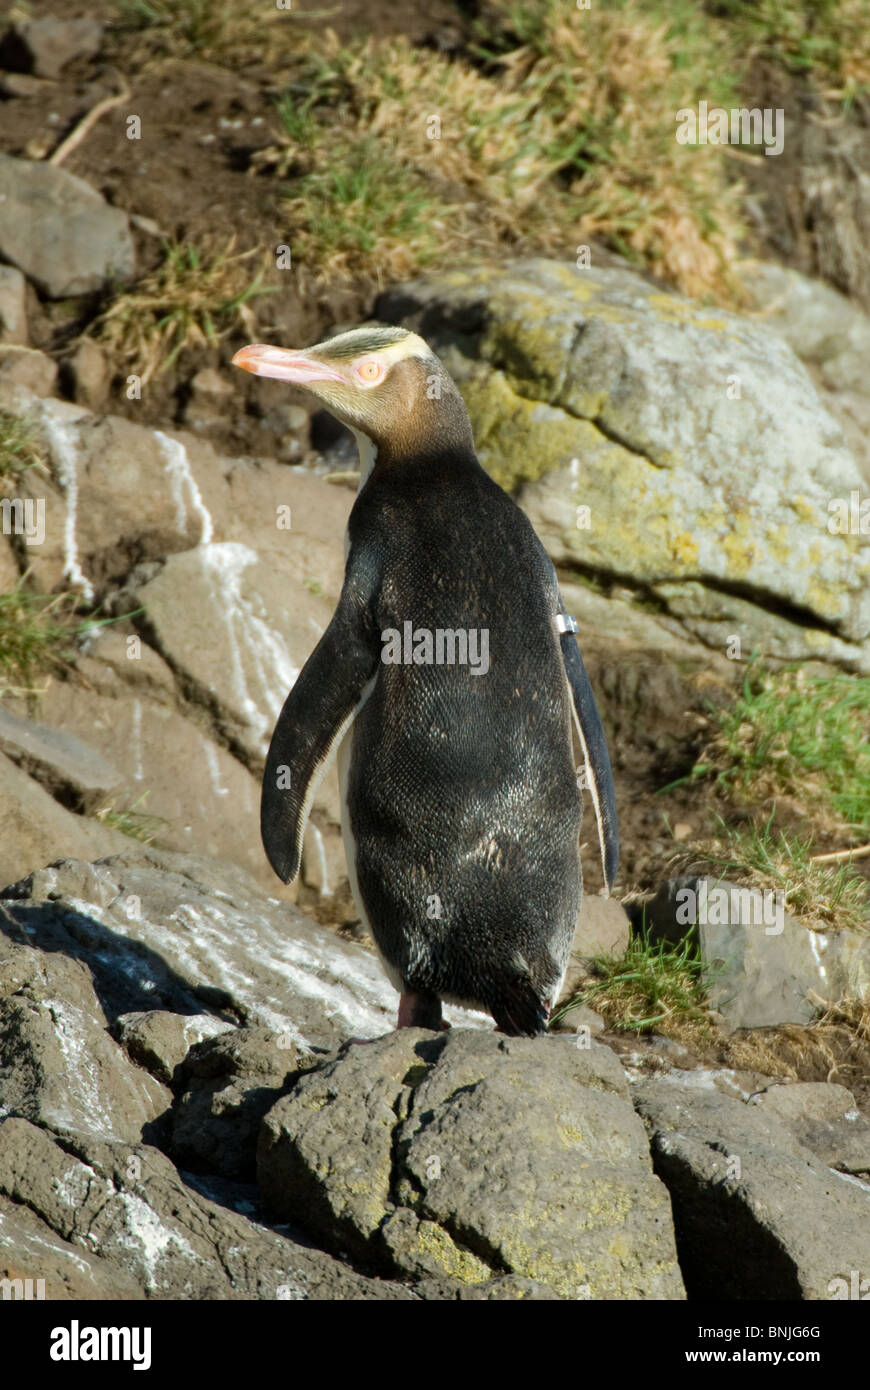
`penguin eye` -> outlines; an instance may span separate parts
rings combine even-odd
[[[384,372],[383,364],[374,359],[369,359],[357,365],[356,370],[358,376],[365,384],[373,384],[381,378]]]

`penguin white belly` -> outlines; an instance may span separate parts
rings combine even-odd
[[[348,876],[352,896],[363,925],[374,942],[377,954],[386,975],[395,989],[401,994],[404,989],[404,983],[400,974],[385,957],[378,946],[359,886],[357,866],[358,846],[352,828],[348,802],[348,788],[354,724],[357,717],[374,690],[375,676],[366,685],[338,749],[337,760],[341,815],[341,831],[344,845]]]

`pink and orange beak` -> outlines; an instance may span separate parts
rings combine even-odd
[[[264,344],[253,344],[240,349],[232,359],[232,364],[253,374],[276,379],[304,387],[319,382],[334,381],[344,383],[345,379],[338,371],[308,356],[305,352],[286,349]]]

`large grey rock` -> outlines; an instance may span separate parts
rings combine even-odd
[[[142,1286],[147,1297],[165,1299],[404,1299],[415,1297],[407,1288],[363,1277],[318,1250],[311,1250],[210,1199],[183,1182],[169,1160],[157,1149],[144,1145],[77,1140],[72,1153],[60,1148],[49,1135],[23,1119],[11,1118],[0,1124],[0,1194],[25,1205],[37,1216],[56,1245],[58,1239],[121,1272],[120,1289],[129,1296],[131,1282]]]
[[[671,1193],[680,1264],[690,1299],[829,1299],[839,1279],[849,1280],[851,1271],[870,1269],[870,1186],[825,1167],[775,1117],[737,1099],[677,1084],[673,1078],[636,1086],[635,1102],[651,1137],[654,1168]]]
[[[135,1142],[169,1106],[172,1097],[163,1085],[131,1062],[106,1031],[107,1020],[86,965],[59,952],[48,952],[6,939],[0,968],[0,1114],[21,1116],[66,1137],[85,1135]]]
[[[126,213],[109,205],[90,185],[60,168],[41,162],[32,162],[0,154],[0,257],[18,267],[49,299],[93,293],[112,283],[128,280],[135,271],[134,250]]]
[[[303,1076],[264,1118],[258,1157],[260,1187],[270,1210],[301,1225],[330,1248],[349,1251],[376,1268],[450,1277],[475,1286],[504,1271],[548,1286],[556,1296],[571,1298],[666,1298],[683,1296],[674,1255],[667,1199],[650,1174],[647,1145],[628,1104],[625,1076],[613,1052],[596,1044],[583,1049],[562,1038],[523,1040],[465,1031],[439,1036],[408,1029],[366,1047],[350,1046],[337,1060]]]
[[[812,1152],[822,1163],[847,1173],[862,1174],[870,1173],[870,1122],[858,1109],[853,1095],[844,1087],[836,1084],[804,1082],[772,1085],[751,1097],[752,1104],[758,1107],[762,1115],[773,1115],[792,1133],[799,1143]]]
[[[817,935],[777,906],[773,896],[719,879],[691,876],[667,881],[652,900],[644,904],[644,921],[653,937],[676,943],[692,932],[698,941],[711,1003],[730,1029],[772,1026],[782,1023],[808,1024],[818,1014],[818,998],[833,1001],[840,997],[839,982],[823,965]]]
[[[467,400],[481,461],[499,482],[514,489],[555,561],[593,571],[599,579],[629,586],[677,616],[685,632],[720,642],[734,631],[765,653],[836,660],[870,671],[870,549],[858,536],[831,534],[829,503],[860,486],[860,475],[834,419],[823,409],[806,370],[783,341],[757,324],[662,291],[626,270],[581,269],[537,259],[449,273],[389,290],[375,306],[380,317],[418,328],[444,358]]]
[[[33,776],[55,796],[62,795],[68,804],[71,798],[76,804],[76,809],[84,813],[92,811],[120,786],[123,775],[100,752],[72,734],[13,714],[7,709],[0,707],[0,750]]]
[[[350,1036],[375,1037],[394,1027],[397,997],[373,954],[310,921],[289,904],[267,897],[241,869],[198,857],[140,848],[97,864],[64,861],[29,876],[0,896],[0,928],[15,939],[81,959],[92,972],[105,1014],[112,1026],[119,1015],[161,1009],[189,1015],[211,1012],[227,1021],[269,1027],[302,1051],[335,1047]],[[449,1018],[492,1026],[482,1015],[451,1008]]]

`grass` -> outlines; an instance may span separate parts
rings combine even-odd
[[[725,22],[748,56],[757,54],[793,72],[814,77],[818,86],[828,89],[833,96],[849,101],[870,87],[870,9],[865,0],[707,0],[706,8],[714,19]]]
[[[44,461],[35,423],[29,417],[13,415],[4,409],[0,409],[0,490],[14,487],[25,472]]]
[[[0,696],[5,688],[29,690],[36,678],[62,665],[77,641],[89,635],[96,629],[127,618],[101,618],[82,614],[80,594],[69,592],[49,595],[34,593],[25,588],[27,577],[25,573],[11,591],[0,594]]]
[[[264,266],[251,276],[247,263],[257,250],[235,253],[233,239],[221,250],[205,250],[187,242],[164,242],[163,259],[155,271],[141,279],[131,290],[118,295],[89,329],[89,334],[106,345],[114,359],[145,382],[170,368],[182,353],[190,349],[216,345],[224,335],[242,328],[250,338],[256,334],[249,302],[257,296],[274,292],[274,288],[263,286]]]
[[[710,1033],[712,1027],[703,967],[696,944],[688,936],[675,946],[651,939],[646,930],[633,937],[624,957],[600,956],[591,962],[589,984],[555,1013],[550,1023],[556,1023],[573,1007],[580,1003],[595,1009],[615,1031],[642,1034],[656,1032],[675,1037]]]
[[[400,39],[340,42],[335,35],[310,41],[291,89],[278,108],[285,129],[272,154],[276,170],[303,169],[289,206],[297,215],[293,249],[321,275],[408,273],[436,258],[446,264],[461,250],[535,249],[573,258],[575,246],[596,236],[692,293],[722,290],[740,229],[737,189],[726,179],[724,163],[706,149],[690,150],[675,142],[675,110],[692,100],[732,94],[719,57],[709,44],[703,63],[702,28],[687,4],[680,7],[683,29],[692,33],[698,59],[690,75],[673,64],[666,22],[651,23],[636,0],[596,14],[594,24],[568,0],[551,0],[533,7],[508,6],[488,46],[478,43],[474,62],[449,59]],[[441,121],[437,139],[431,137],[433,115]]]
[[[95,816],[98,821],[143,844],[151,844],[162,834],[169,823],[166,818],[148,813],[140,809],[148,797],[147,790],[128,808],[119,810],[112,805],[107,806],[98,811]]]
[[[867,881],[848,863],[820,863],[813,860],[815,834],[811,831],[799,836],[774,830],[772,810],[762,826],[744,825],[731,828],[719,817],[720,833],[715,839],[696,842],[672,860],[671,871],[689,872],[714,870],[718,876],[752,887],[784,893],[785,910],[809,928],[822,931],[837,929],[870,932],[870,900]]]
[[[797,667],[773,673],[751,666],[741,693],[731,708],[713,713],[714,731],[690,774],[695,778],[711,778],[727,795],[760,805],[786,800],[798,814],[821,829],[851,836],[866,834],[870,813],[870,678],[841,674],[811,674]]]

